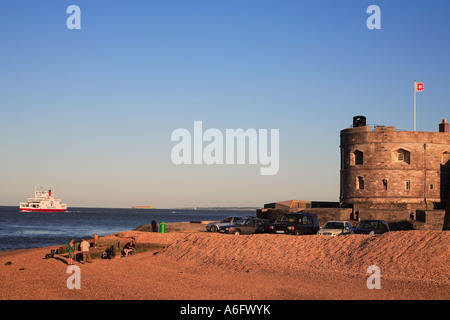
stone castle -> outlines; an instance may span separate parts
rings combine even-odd
[[[416,229],[450,229],[450,140],[449,125],[445,119],[439,124],[439,132],[397,131],[395,127],[383,126],[372,127],[366,124],[366,118],[362,116],[354,116],[352,126],[340,131],[340,201],[335,203],[326,202],[293,200],[268,204],[257,210],[257,215],[264,218],[275,219],[283,212],[306,210],[317,213],[321,221],[336,219],[343,220],[384,219],[393,226],[398,224]]]

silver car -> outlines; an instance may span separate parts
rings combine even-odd
[[[352,226],[349,222],[345,221],[328,221],[317,233],[318,235],[339,236],[337,235],[354,234]]]
[[[206,230],[210,232],[218,232],[219,228],[222,226],[233,224],[245,217],[239,216],[230,216],[220,221],[212,222],[206,225]]]

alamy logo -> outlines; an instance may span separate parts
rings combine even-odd
[[[180,142],[174,146],[171,153],[171,159],[173,163],[177,165],[184,164],[246,164],[246,159],[248,156],[248,164],[260,164],[264,166],[260,168],[260,175],[274,175],[278,173],[279,167],[279,129],[270,129],[270,142],[267,129],[260,129],[257,131],[254,129],[226,129],[225,134],[225,144],[224,141],[224,135],[219,129],[211,128],[203,132],[203,126],[202,121],[194,121],[193,137],[188,129],[180,128],[172,131],[171,140]],[[270,143],[270,156],[269,153],[269,141]],[[204,147],[204,141],[208,143]]]
[[[71,274],[68,278],[66,282],[67,288],[72,290],[73,289],[80,289],[81,287],[81,271],[79,267],[74,265],[71,265],[67,267],[66,273]]]
[[[81,11],[79,6],[75,5],[71,5],[67,8],[66,13],[68,14],[72,14],[67,18],[66,25],[69,30],[77,29],[81,29]]]
[[[367,8],[366,12],[367,14],[371,14],[371,16],[367,18],[366,25],[369,30],[377,29],[381,29],[381,10],[379,6],[375,5],[371,5]]]
[[[381,271],[379,267],[375,265],[372,265],[367,268],[366,272],[371,275],[367,278],[366,284],[368,289],[381,289]]]

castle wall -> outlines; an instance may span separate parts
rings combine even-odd
[[[394,127],[376,127],[372,131],[368,125],[341,130],[341,195],[340,200],[343,206],[352,206],[356,209],[361,208],[373,208],[382,209],[390,205],[396,205],[400,210],[432,209],[436,206],[442,206],[446,201],[446,197],[441,196],[448,193],[448,184],[442,182],[448,180],[448,168],[450,157],[450,134],[443,132],[424,132],[396,131]]]
[[[450,230],[450,140],[449,125],[444,118],[439,127],[439,132],[396,131],[394,127],[377,126],[372,131],[364,116],[358,116],[353,118],[353,127],[341,131],[340,138],[341,159],[340,200],[339,207],[334,203],[292,200],[266,204],[263,209],[257,209],[257,217],[277,221],[284,213],[303,210],[317,214],[321,226],[326,222],[332,220],[346,220],[357,221],[365,219],[382,219],[389,223],[391,230],[425,229],[430,230]]]

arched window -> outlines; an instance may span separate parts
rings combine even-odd
[[[364,155],[362,151],[358,150],[356,150],[354,151],[355,161],[355,165],[363,165],[363,155]]]
[[[443,151],[442,158],[442,164],[445,165],[450,166],[450,152],[446,151],[444,153]]]
[[[400,148],[401,149],[398,149],[396,153],[397,159],[400,162],[404,162],[408,164],[410,164],[410,152],[404,149]]]
[[[357,178],[357,189],[363,190],[364,188],[364,181],[363,177],[359,176]]]
[[[364,160],[363,159],[364,153],[361,151],[356,149],[356,150],[351,153],[350,161],[350,165],[354,166],[355,165],[363,165]]]

